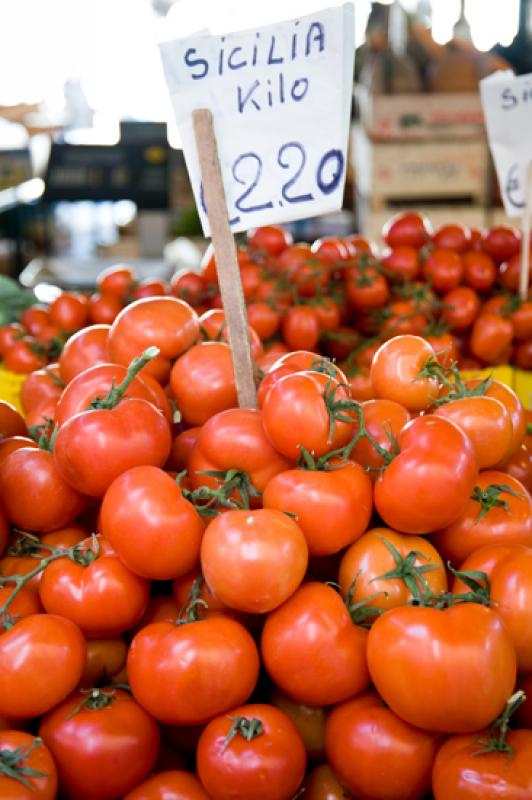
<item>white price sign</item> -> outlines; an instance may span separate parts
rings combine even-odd
[[[509,71],[501,71],[480,81],[480,89],[490,147],[494,160],[505,210],[509,217],[519,217],[523,215],[526,206],[528,165],[532,160],[532,74],[515,76]]]
[[[182,140],[185,158],[205,236],[210,234],[192,124],[192,110],[209,108],[213,115],[218,149],[232,230],[238,232],[253,227],[327,213],[341,208],[345,181],[352,88],[354,49],[354,11],[351,3],[306,16],[260,28],[217,36],[201,35],[160,44],[165,75]]]

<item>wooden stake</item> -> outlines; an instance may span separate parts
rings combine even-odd
[[[253,362],[251,352],[246,309],[239,271],[235,241],[231,231],[211,111],[207,109],[196,109],[192,114],[195,139],[202,178],[205,199],[215,257],[218,278],[230,343],[239,405],[245,408],[256,408],[257,404]]]
[[[522,222],[522,239],[521,254],[520,275],[519,292],[521,300],[526,300],[528,296],[529,288],[530,254],[531,225],[532,205],[532,161],[529,161],[526,174],[525,198],[526,196],[525,210]]]

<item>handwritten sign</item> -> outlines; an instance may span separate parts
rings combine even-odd
[[[207,107],[212,112],[232,232],[242,231],[255,226],[313,216],[338,210],[342,205],[350,115],[354,50],[354,13],[352,4],[348,4],[266,27],[218,36],[201,35],[160,44],[165,75],[182,140],[187,165],[205,235],[210,235],[192,124],[192,110]]]
[[[528,165],[532,159],[532,74],[515,76],[509,71],[501,71],[480,81],[480,87],[490,147],[493,156],[506,213],[510,217],[522,217],[527,203],[527,183]]]

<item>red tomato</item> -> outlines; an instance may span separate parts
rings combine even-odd
[[[58,766],[61,783],[69,796],[81,800],[110,800],[121,797],[146,777],[154,766],[159,751],[159,731],[155,722],[135,701],[128,692],[118,689],[94,689],[88,694],[79,690],[45,716],[38,731],[51,752]]]
[[[203,342],[194,346],[174,363],[170,376],[170,388],[172,396],[187,425],[201,425],[214,415],[224,410],[238,406],[231,353],[229,346],[222,342]]]
[[[119,635],[111,638],[97,639],[88,639],[86,661],[83,674],[80,680],[80,686],[88,688],[104,685],[124,668],[128,651],[128,646],[124,638]]]
[[[420,337],[408,335],[402,335],[389,340],[380,346],[373,359],[370,371],[370,375],[374,392],[377,397],[395,401],[410,411],[420,411],[428,407],[438,395],[438,379],[430,376],[419,377],[427,362],[435,358],[434,349]]]
[[[165,281],[155,278],[149,277],[140,281],[131,292],[131,299],[134,300],[152,297],[160,297],[169,294],[169,286]]]
[[[45,399],[40,402],[26,414],[25,421],[28,431],[35,431],[40,434],[43,430],[50,434],[53,429],[56,409],[58,404],[58,397],[54,397]]]
[[[442,317],[447,326],[452,330],[460,332],[468,329],[474,321],[480,310],[480,301],[477,294],[473,289],[466,287],[459,287],[452,290],[443,296],[442,301],[444,305]]]
[[[37,614],[22,618],[10,629],[0,634],[0,713],[14,719],[26,719],[42,715],[62,701],[78,684],[84,668],[86,648],[85,641],[79,629],[73,622],[62,617],[48,614]]]
[[[207,291],[207,283],[202,275],[195,272],[184,270],[179,270],[171,277],[170,284],[172,294],[193,306],[197,306],[202,302]]]
[[[93,324],[104,324],[110,326],[123,308],[123,303],[119,297],[111,293],[103,294],[93,293],[88,300],[88,307],[90,322]]]
[[[308,775],[304,784],[305,794],[304,792],[305,800],[344,800],[348,798],[347,789],[343,787],[328,765],[323,764],[314,768]]]
[[[382,235],[386,243],[393,248],[406,245],[419,249],[430,240],[431,233],[430,224],[427,218],[416,212],[402,212],[390,219],[383,228]]]
[[[172,583],[173,596],[176,608],[180,609],[177,617],[182,619],[190,602],[196,599],[201,599],[205,604],[205,615],[208,616],[213,612],[227,612],[226,608],[212,593],[207,585],[198,564],[198,566],[182,577],[176,578]],[[159,617],[157,621],[163,621],[163,617]]]
[[[333,298],[325,297],[316,300],[313,309],[318,320],[320,331],[330,331],[335,330],[339,327],[341,319],[341,308]]]
[[[374,390],[368,370],[361,367],[355,367],[357,368],[346,369],[349,373],[348,381],[353,399],[361,403],[369,400],[374,399]]]
[[[230,510],[213,519],[206,528],[201,545],[201,565],[207,584],[217,599],[230,608],[251,613],[264,613],[280,605],[295,591],[303,579],[308,564],[308,547],[301,529],[290,517],[279,511],[271,509],[261,509],[253,511]],[[251,561],[249,553],[253,553]]]
[[[485,251],[498,263],[506,260],[510,258],[519,251],[520,243],[520,236],[518,232],[511,228],[503,226],[493,227],[485,233],[482,244]]]
[[[18,619],[43,612],[43,608],[35,591],[24,585],[17,593],[12,601],[9,605],[9,614],[14,618]],[[0,606],[7,602],[14,590],[15,586],[8,583],[0,588]],[[7,624],[0,618],[0,628],[5,629]]]
[[[317,345],[320,333],[320,327],[317,315],[314,309],[309,306],[294,306],[287,311],[282,323],[282,335],[284,340],[289,347],[294,350],[313,350]]]
[[[229,332],[227,326],[223,309],[216,308],[208,311],[201,315],[199,321],[201,338],[206,341],[212,341],[229,343]],[[255,359],[261,356],[263,351],[261,340],[256,331],[248,326],[252,354]]]
[[[509,387],[497,380],[492,380],[484,392],[485,396],[494,398],[500,401],[505,407],[510,415],[513,429],[513,437],[511,447],[511,452],[515,452],[523,441],[525,436],[526,426],[525,414],[520,400],[514,391]],[[478,377],[465,382],[466,388],[474,388],[479,386],[482,381]]]
[[[478,468],[483,469],[492,467],[506,459],[511,451],[513,440],[513,427],[510,415],[502,402],[492,397],[484,396],[474,396],[455,400],[440,406],[434,411],[435,415],[445,418],[453,422],[469,437],[474,449]]]
[[[78,374],[95,365],[108,362],[107,349],[107,343],[110,326],[101,324],[87,327],[79,331],[69,338],[65,345],[59,358],[59,368],[62,381],[66,384],[73,380]]]
[[[427,415],[413,420],[404,427],[397,438],[399,452],[376,481],[374,500],[376,509],[386,524],[396,530],[407,533],[428,533],[455,522],[466,508],[477,477],[477,468],[474,449],[469,439],[457,425],[446,419],[433,415]]]
[[[97,287],[99,292],[116,296],[120,301],[124,300],[131,290],[136,280],[136,273],[132,268],[125,264],[118,264],[109,267],[100,272],[97,279]]]
[[[123,800],[210,800],[198,779],[188,772],[177,770],[168,770],[154,775],[139,785],[125,796]]]
[[[14,322],[0,327],[0,357],[3,357],[5,352],[17,341],[25,335],[26,331],[21,324]]]
[[[330,705],[347,699],[366,688],[370,682],[366,660],[367,631],[353,624],[348,611],[340,595],[330,586],[319,583],[305,583],[284,604],[268,615],[262,632],[261,652],[264,665],[275,685],[295,701],[313,706]]]
[[[50,313],[47,306],[35,305],[26,309],[20,314],[20,321],[23,327],[27,329],[32,336],[38,336],[44,328],[46,328],[50,323]]]
[[[521,340],[526,340],[532,338],[532,302],[528,301],[523,301],[511,315],[511,320],[513,325],[515,338]]]
[[[336,379],[341,383],[346,383],[347,379],[344,373],[333,362],[310,351],[300,350],[283,354],[277,358],[259,385],[258,394],[258,402],[261,407],[265,398],[272,386],[285,376],[297,372],[322,372]]]
[[[355,347],[361,344],[361,338],[359,333],[351,327],[341,326],[332,332],[331,338],[325,336],[321,345],[324,352],[328,357],[340,361],[349,357]]]
[[[454,251],[458,253],[463,253],[469,246],[471,242],[471,235],[469,229],[464,226],[457,224],[448,224],[440,227],[432,237],[432,241],[437,248],[442,248]]]
[[[224,616],[212,616],[206,619],[176,625],[166,622],[150,623],[136,634],[131,644],[127,664],[128,677],[135,700],[155,719],[170,725],[192,725],[203,724],[217,714],[228,712],[236,704],[245,702],[254,690],[259,673],[259,659],[256,645],[247,630],[239,623]]]
[[[323,237],[313,242],[311,249],[312,254],[323,263],[332,267],[336,266],[346,261],[350,258],[350,249],[348,244],[340,239],[333,237]]]
[[[445,293],[459,286],[463,277],[464,269],[460,255],[453,251],[440,248],[436,248],[430,252],[423,262],[422,271],[425,280],[429,281],[433,289],[440,293]]]
[[[326,726],[326,747],[329,764],[355,797],[402,800],[421,800],[427,796],[431,786],[432,766],[438,750],[439,739],[436,735],[416,728],[404,721],[390,709],[384,706],[379,696],[374,691],[368,691],[356,698],[335,707],[328,718]]]
[[[404,606],[387,611],[375,621],[368,635],[367,656],[371,679],[385,703],[406,722],[425,730],[449,733],[463,733],[477,731],[495,718],[502,710],[515,685],[516,673],[516,654],[511,638],[497,612],[475,603],[465,603],[442,610],[428,607]]]
[[[344,241],[349,251],[349,254],[355,256],[363,252],[373,254],[373,248],[369,241],[364,237],[357,234],[351,234],[344,238]]]
[[[247,306],[247,311],[249,323],[263,341],[269,339],[274,336],[280,327],[281,319],[281,313],[266,302],[254,301]]]
[[[513,256],[499,265],[498,282],[502,288],[510,292],[517,292],[520,280],[521,262],[521,255],[519,251]],[[529,287],[532,280],[529,275]]]
[[[202,428],[200,427],[191,427],[180,433],[174,438],[169,458],[165,466],[166,470],[173,470],[179,473],[184,470],[188,470],[190,456]],[[1,449],[0,451],[0,459],[1,457]]]
[[[251,250],[258,251],[263,251],[269,255],[278,256],[288,247],[292,244],[292,239],[289,233],[279,226],[275,225],[264,226],[248,231],[247,236],[249,246]]]
[[[495,263],[491,257],[487,253],[472,250],[465,252],[462,256],[462,261],[464,268],[464,277],[466,285],[479,292],[486,292],[490,290],[495,282],[497,272]]]
[[[160,354],[143,368],[163,383],[169,375],[172,361],[186,351],[198,339],[199,327],[197,314],[186,302],[173,297],[153,297],[135,301],[122,310],[113,323],[109,332],[108,349],[111,360],[119,364],[128,365],[134,357],[139,356],[147,348],[153,345],[159,348]]]
[[[492,313],[483,312],[476,319],[471,333],[470,348],[474,356],[489,364],[497,363],[500,358],[504,356],[514,336],[514,329],[511,321]]]
[[[393,452],[393,444],[399,433],[410,420],[410,415],[406,408],[395,401],[382,399],[373,399],[362,403],[361,407],[362,417],[365,429],[369,433],[382,449],[389,453]],[[384,464],[384,458],[367,438],[361,437],[351,452],[351,457],[365,468],[373,470],[372,476],[376,477],[380,469]]]
[[[0,732],[0,752],[2,756],[2,769],[0,773],[0,796],[14,800],[54,800],[57,795],[58,782],[56,765],[49,750],[42,741],[25,732],[7,729]]]
[[[349,270],[347,274],[347,297],[350,307],[357,312],[376,309],[382,307],[388,302],[390,295],[389,285],[386,277],[373,267],[367,267],[363,269],[355,268]]]
[[[321,707],[312,707],[295,702],[275,687],[270,696],[270,703],[288,715],[296,727],[302,739],[309,761],[320,762],[325,758],[325,737],[326,709]]]
[[[3,366],[8,370],[20,374],[28,374],[45,366],[47,362],[46,354],[43,348],[36,339],[28,336],[18,340],[3,353]]]
[[[125,565],[135,574],[149,579],[164,580],[171,579],[186,573],[195,566],[198,560],[203,529],[203,524],[195,508],[183,496],[180,488],[170,476],[162,470],[152,466],[138,466],[123,472],[110,486],[103,499],[100,522],[101,530]]]
[[[57,325],[59,330],[70,333],[78,330],[84,327],[88,321],[88,306],[87,299],[83,294],[68,292],[64,292],[53,301],[50,307],[50,315],[51,321]]]
[[[499,471],[506,473],[519,480],[529,493],[532,491],[532,454],[526,445],[522,444],[518,450],[513,455],[510,459],[503,464],[498,466]]]
[[[64,386],[56,366],[50,365],[43,369],[35,371],[29,375],[21,386],[20,395],[20,399],[23,410],[26,414],[44,401],[53,399],[57,400],[61,394]]]
[[[441,366],[448,367],[459,358],[459,353],[455,337],[449,333],[445,332],[433,335],[425,334],[423,338],[428,342],[433,349],[437,360]]]
[[[272,706],[260,704],[242,706],[231,711],[231,715],[215,717],[202,732],[197,748],[197,768],[200,779],[212,800],[291,800],[303,781],[306,764],[305,750],[297,729],[287,715]]]
[[[414,280],[419,277],[420,267],[418,248],[407,245],[401,245],[387,251],[381,259],[382,266],[395,278],[401,280]]]
[[[27,429],[24,420],[17,410],[11,404],[4,400],[0,399],[0,439],[15,436],[27,436]]]

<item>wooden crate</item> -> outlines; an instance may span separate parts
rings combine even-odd
[[[360,126],[353,126],[351,148],[357,193],[366,198],[373,210],[379,210],[392,200],[436,200],[443,201],[454,198],[473,200],[479,205],[485,205],[487,182],[488,151],[486,141],[482,138],[475,139],[404,142],[382,142],[371,139]]]
[[[468,137],[477,137],[484,132],[484,119],[479,93],[427,93],[388,95],[373,94],[366,87],[357,85],[355,92],[361,123],[370,136],[380,140],[407,139],[452,139]]]

